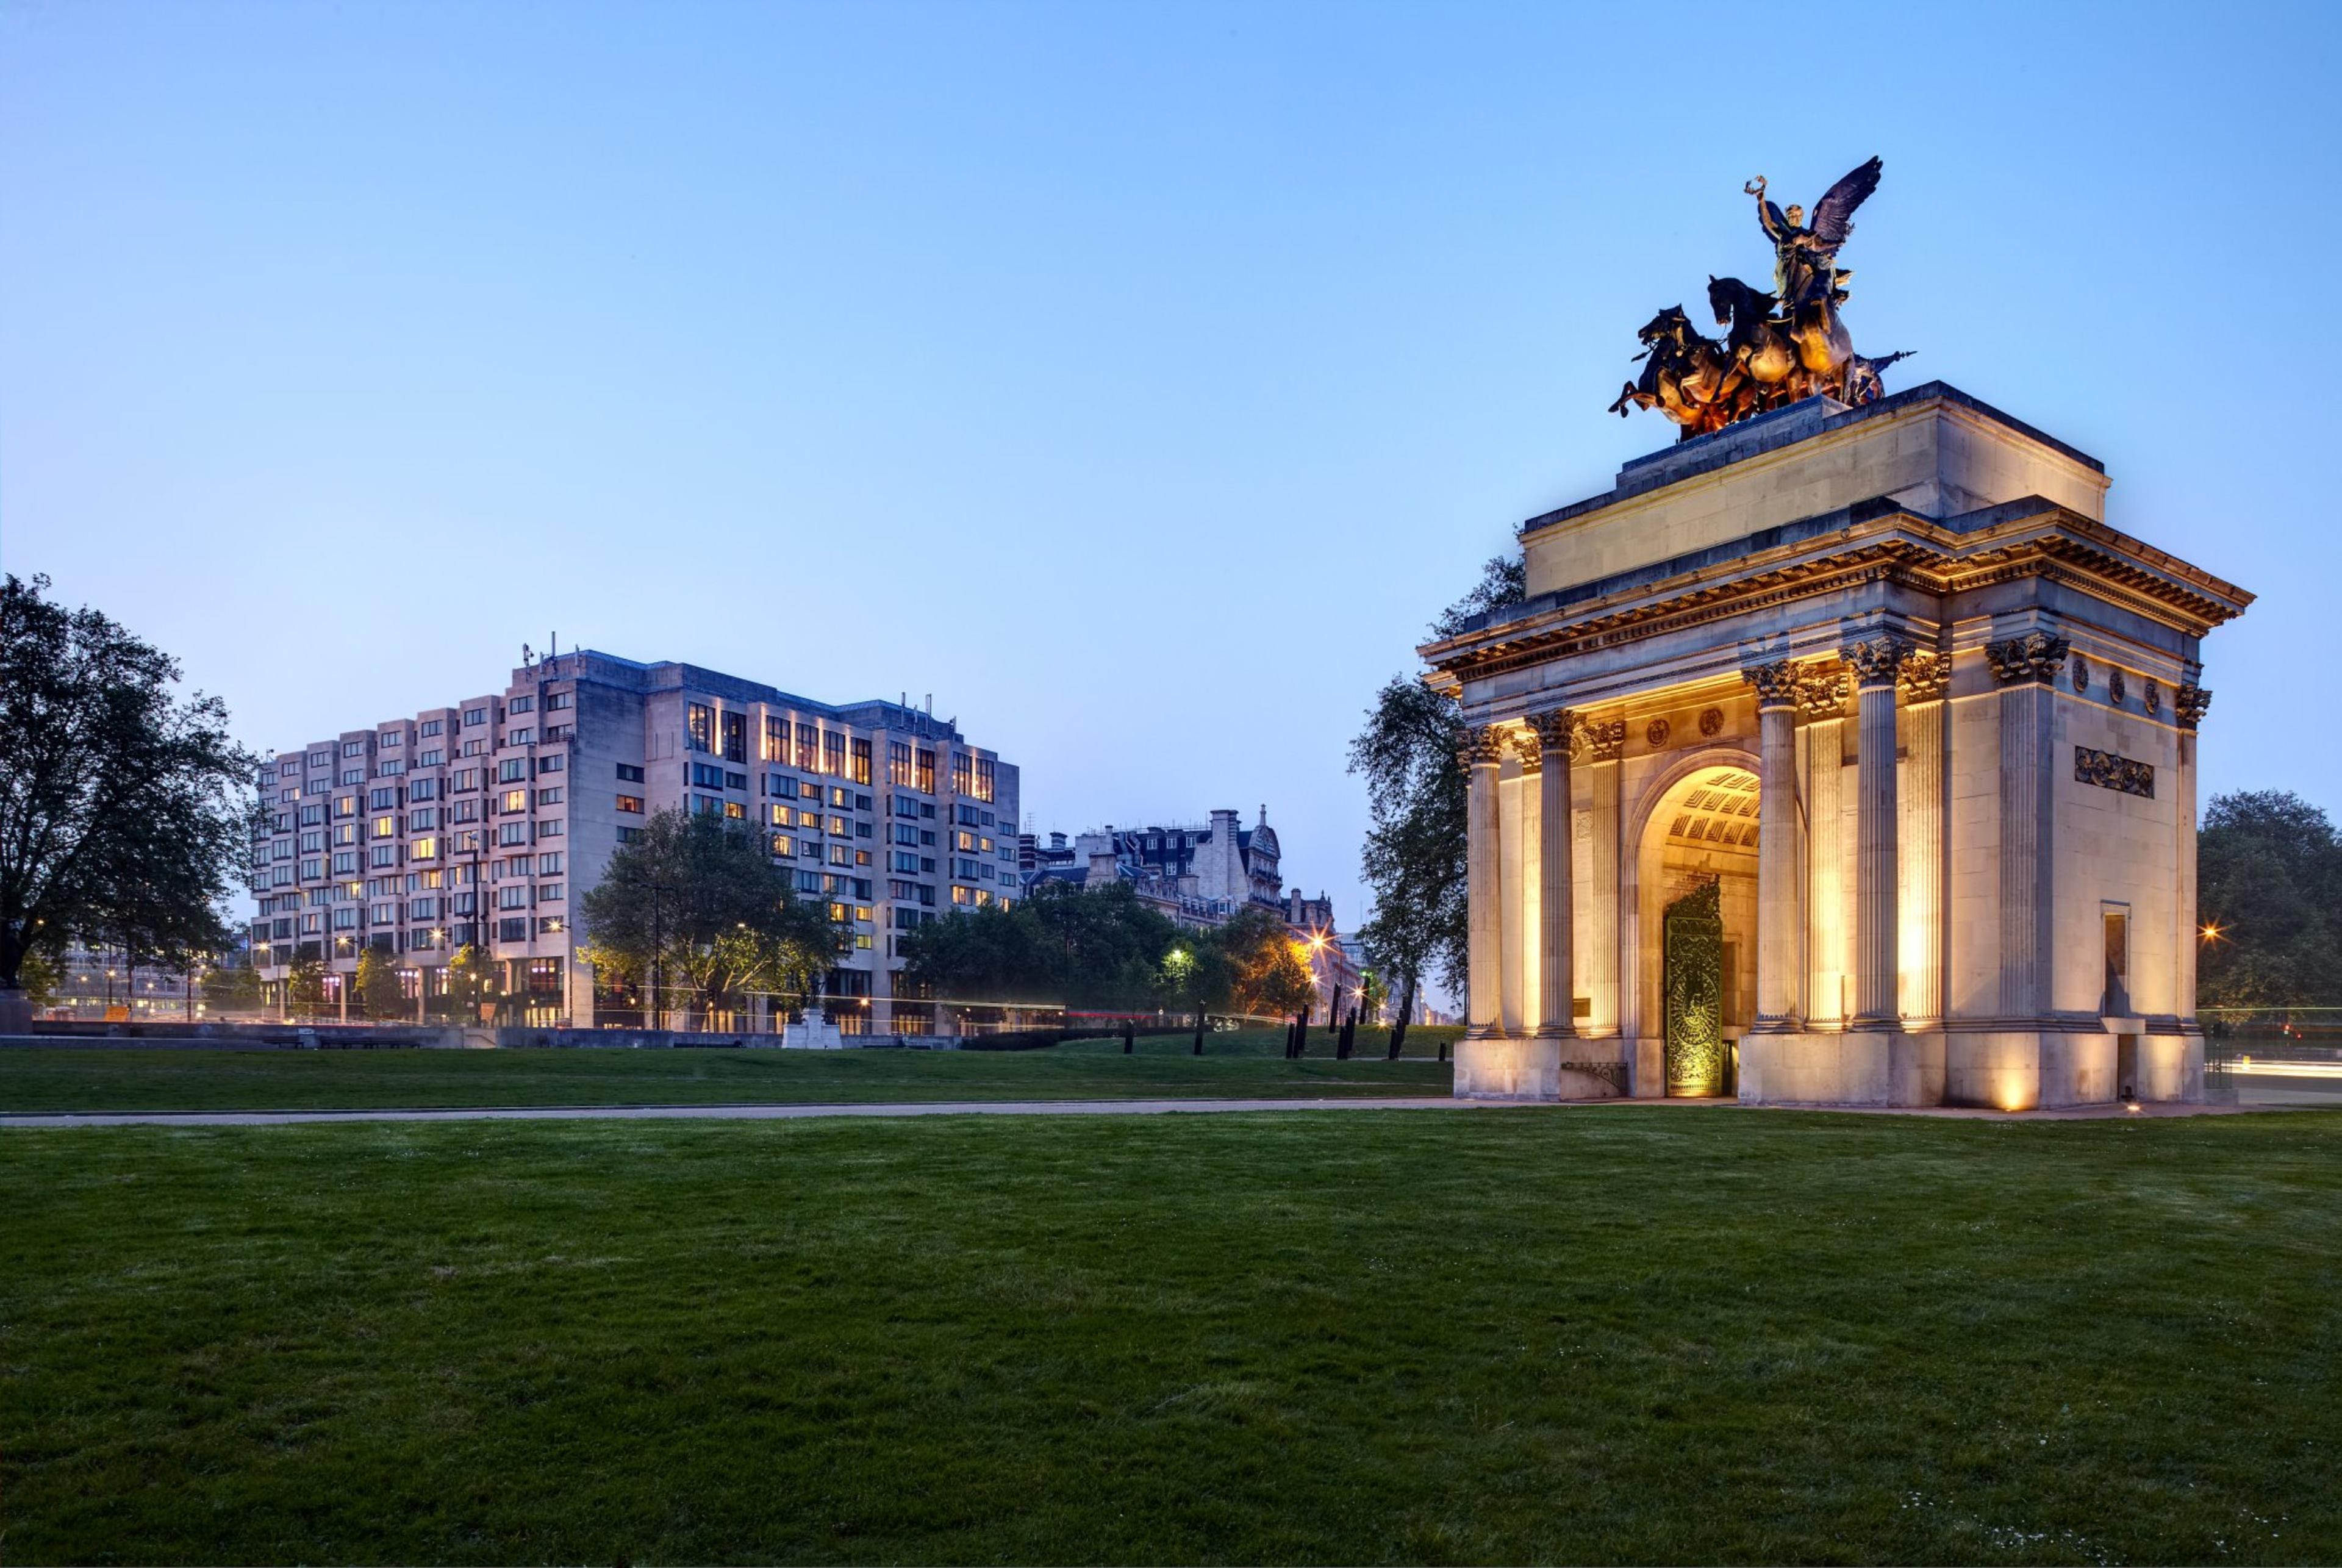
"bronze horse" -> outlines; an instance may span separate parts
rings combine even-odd
[[[1746,412],[1754,401],[1750,385],[1722,345],[1696,332],[1681,305],[1660,312],[1637,333],[1648,362],[1636,381],[1627,383],[1608,411],[1625,417],[1629,405],[1658,408],[1680,427],[1678,439],[1686,439],[1720,428]]]
[[[1730,327],[1726,346],[1735,364],[1763,387],[1774,387],[1791,380],[1800,363],[1797,350],[1782,323],[1772,315],[1778,303],[1777,295],[1757,290],[1736,278],[1709,277],[1708,297],[1718,325]]]

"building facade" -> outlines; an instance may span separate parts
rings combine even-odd
[[[2195,796],[2204,636],[2247,608],[2252,595],[2108,525],[2097,462],[1939,383],[1855,408],[1817,397],[1626,464],[1612,491],[1524,524],[1527,597],[1421,651],[1469,721],[1470,984],[1456,1093],[1509,1099],[1724,1093],[1767,1103],[2054,1106],[2200,1097],[2204,1051],[2196,1016]]]
[[[321,963],[336,986],[367,947],[394,958],[418,1005],[444,994],[447,960],[467,944],[492,958],[527,1023],[586,1024],[595,1019],[594,977],[577,957],[576,902],[650,814],[671,807],[753,824],[803,898],[826,903],[854,944],[827,983],[846,1027],[887,1029],[898,935],[944,914],[1018,897],[1015,834],[1020,789],[1017,768],[966,741],[954,724],[903,703],[823,704],[697,666],[576,651],[517,667],[502,689],[281,752],[261,770],[265,819],[255,839],[253,957],[275,995],[298,960]]]

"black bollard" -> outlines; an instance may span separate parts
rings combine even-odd
[[[1308,1013],[1305,1011],[1296,1016],[1295,1059],[1304,1059],[1306,1055]]]
[[[1132,1054],[1134,1051],[1135,1034],[1133,1024],[1126,1020],[1123,1034],[1123,1054]]]
[[[1199,1056],[1204,1054],[1204,1038],[1206,1028],[1205,1015],[1199,1011],[1196,1020],[1193,1049],[1193,1054]]]

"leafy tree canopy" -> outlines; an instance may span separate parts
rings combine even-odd
[[[74,937],[176,962],[225,947],[230,938],[220,914],[249,855],[258,759],[229,740],[225,709],[216,697],[176,697],[177,663],[94,609],[68,610],[45,598],[48,581],[9,574],[0,585],[0,992],[17,989],[28,952],[56,954]]]
[[[849,928],[832,923],[825,907],[796,898],[786,871],[774,864],[762,834],[729,819],[668,809],[653,814],[632,840],[615,851],[602,877],[580,902],[585,937],[580,952],[606,978],[638,984],[655,974],[662,1007],[678,1001],[697,1009],[738,1007],[753,992],[810,994],[850,941]]]
[[[1044,881],[1022,902],[950,914],[906,934],[898,944],[907,980],[931,995],[957,1001],[1054,1003],[1077,1008],[1136,1011],[1176,1004],[1180,965],[1166,965],[1185,935],[1174,923],[1119,883],[1093,890],[1057,881]]]
[[[2297,1006],[2342,1004],[2342,844],[2325,812],[2289,792],[2237,792],[2214,798],[2205,814],[2197,842],[2198,916],[2219,934],[2199,946],[2198,1003],[2204,1006]]]

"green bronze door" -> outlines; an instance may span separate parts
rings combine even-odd
[[[1667,905],[1664,914],[1663,978],[1666,1094],[1686,1096],[1716,1094],[1725,1091],[1726,1069],[1722,984],[1723,932],[1719,884],[1711,882]]]

